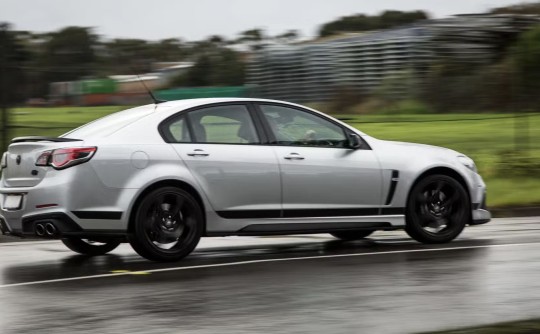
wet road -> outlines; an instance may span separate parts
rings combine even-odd
[[[378,232],[369,239],[355,242],[339,242],[327,235],[317,235],[264,238],[247,237],[205,238],[194,253],[183,261],[175,264],[155,264],[140,258],[126,245],[106,256],[90,258],[75,255],[57,241],[0,243],[0,333],[327,333],[409,333],[540,317],[540,217],[528,218],[498,219],[487,225],[468,228],[458,240],[446,245],[426,246],[413,242],[402,232]]]

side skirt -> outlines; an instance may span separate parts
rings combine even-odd
[[[340,231],[371,230],[396,230],[404,227],[395,227],[389,222],[342,222],[320,223],[287,223],[260,224],[254,224],[248,225],[238,231],[224,232],[207,232],[207,236],[229,236],[233,235],[242,236],[254,236],[277,235],[302,234],[307,234],[328,233]]]

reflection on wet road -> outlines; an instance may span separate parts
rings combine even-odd
[[[196,251],[183,261],[171,264],[151,263],[139,257],[126,245],[106,256],[91,258],[74,255],[57,241],[0,244],[0,333],[99,333],[280,333],[404,333],[451,328],[535,317],[539,317],[540,283],[540,218],[498,219],[487,225],[468,228],[461,238],[450,244],[431,246],[421,245],[408,239],[404,232],[378,232],[370,239],[354,242],[339,242],[327,235],[316,235],[264,238],[247,237],[205,238]]]

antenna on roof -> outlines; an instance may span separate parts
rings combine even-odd
[[[153,101],[156,105],[161,103],[168,102],[165,100],[157,99],[152,92],[146,85],[139,75],[139,74],[136,73],[136,75],[139,80],[142,84],[150,96]]]

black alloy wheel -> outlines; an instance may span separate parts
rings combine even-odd
[[[445,175],[429,175],[417,183],[412,190],[407,203],[406,214],[406,231],[411,237],[420,242],[425,243],[443,243],[450,242],[460,234],[465,226],[470,221],[471,207],[468,193],[460,183],[452,177]]]
[[[360,240],[370,235],[375,231],[372,230],[360,230],[356,231],[341,231],[329,233],[333,236],[344,241]]]
[[[201,207],[191,194],[181,189],[174,187],[163,187],[152,191],[145,196],[134,211],[133,229],[129,237],[129,241],[134,250],[140,255],[150,260],[164,262],[177,261],[188,255],[197,245],[203,233],[204,220]]]
[[[121,242],[117,239],[113,239],[104,241],[95,241],[91,240],[72,237],[68,237],[61,240],[65,246],[73,251],[84,255],[93,256],[102,255],[110,252],[115,249],[119,246]]]

